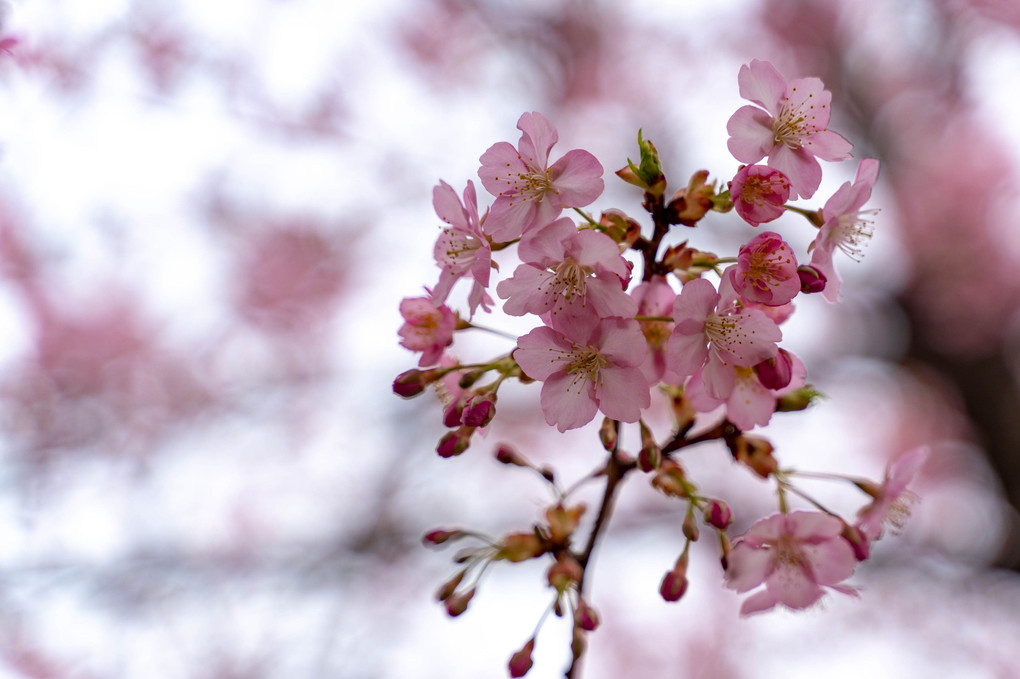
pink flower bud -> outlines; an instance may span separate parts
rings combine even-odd
[[[720,530],[724,530],[731,524],[733,516],[729,505],[720,499],[711,499],[704,511],[704,518],[707,523]]]
[[[531,638],[520,650],[513,654],[508,664],[508,667],[511,677],[516,678],[523,677],[529,672],[533,664],[532,654],[534,649],[535,639]]]
[[[444,458],[448,458],[462,454],[470,446],[470,438],[473,428],[462,426],[455,431],[449,432],[444,435],[437,446],[437,453]]]
[[[660,586],[659,592],[663,599],[668,602],[676,602],[683,596],[687,589],[689,583],[685,573],[673,570],[666,573]]]
[[[452,617],[457,617],[467,610],[470,600],[474,597],[475,590],[473,587],[465,592],[455,593],[445,599],[445,607],[448,615]]]
[[[496,450],[495,454],[496,460],[502,464],[525,467],[529,466],[523,458],[507,444],[499,444]]]
[[[428,384],[436,379],[437,370],[424,370],[412,369],[404,372],[397,376],[393,383],[393,392],[398,395],[404,398],[411,398],[422,393]]]
[[[445,408],[443,422],[445,427],[454,428],[460,426],[462,423],[462,418],[465,402],[459,399]]]
[[[814,293],[824,291],[827,281],[826,276],[815,267],[807,265],[800,265],[797,270],[798,276],[800,280],[801,292],[806,293]]]
[[[464,425],[474,427],[482,427],[487,425],[491,421],[495,414],[495,407],[496,395],[492,392],[484,394],[477,394],[469,398],[463,409],[461,421]]]
[[[661,449],[656,445],[652,444],[642,448],[638,456],[637,462],[638,468],[647,473],[657,470],[662,462],[662,458]]]
[[[464,534],[459,530],[453,530],[435,529],[423,535],[423,544],[440,545],[452,539],[459,538]]]
[[[688,565],[688,554],[686,548],[675,564],[674,569],[666,573],[660,586],[660,594],[666,602],[672,602],[678,601],[682,597],[686,591],[688,586],[688,580],[686,576],[686,572]]]
[[[789,385],[792,378],[792,361],[788,352],[783,349],[779,349],[775,357],[767,359],[755,365],[754,369],[760,382],[766,389],[775,390],[782,389]]]
[[[600,620],[597,612],[582,599],[579,599],[578,607],[575,613],[575,619],[580,627],[586,631],[594,631],[600,625]]]

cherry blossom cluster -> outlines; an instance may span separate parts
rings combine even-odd
[[[795,297],[818,293],[831,304],[839,301],[841,282],[833,259],[837,250],[856,260],[872,234],[874,210],[864,209],[879,174],[878,160],[861,159],[853,181],[842,184],[817,211],[790,204],[790,200],[814,198],[822,179],[822,162],[849,160],[852,145],[829,127],[831,96],[817,77],[787,80],[768,62],[755,60],[738,71],[739,95],[753,103],[739,108],[727,122],[729,152],[742,165],[723,186],[702,169],[670,197],[655,146],[638,135],[640,157],[615,174],[641,191],[651,230],[618,209],[605,209],[596,217],[584,210],[604,192],[603,167],[589,151],[573,150],[550,162],[558,132],[541,113],[524,113],[518,123],[519,143],[497,142],[481,155],[478,178],[492,201],[480,212],[475,184],[469,180],[461,194],[444,181],[433,189],[433,206],[444,225],[432,253],[441,273],[425,295],[402,300],[401,345],[420,354],[418,367],[396,377],[394,392],[411,398],[434,386],[441,399],[446,433],[436,446],[440,457],[461,455],[496,415],[498,390],[505,381],[542,382],[538,397],[545,422],[561,432],[585,426],[601,414],[599,444],[607,457],[587,478],[606,480],[602,503],[586,531],[580,531],[587,508],[559,485],[552,469],[537,466],[506,443],[496,446],[496,459],[510,466],[534,469],[558,498],[532,527],[492,538],[466,529],[436,529],[424,537],[430,545],[462,540],[477,543],[456,555],[460,569],[436,594],[451,616],[464,613],[490,563],[549,559],[548,581],[555,594],[549,610],[574,620],[572,677],[599,616],[585,598],[584,582],[593,548],[609,520],[619,483],[632,471],[644,472],[653,488],[685,504],[684,547],[658,589],[665,601],[677,601],[686,593],[688,553],[705,528],[716,533],[724,586],[748,595],[740,610],[745,615],[783,606],[798,610],[812,605],[829,590],[855,595],[847,581],[889,522],[899,525],[912,496],[906,488],[925,460],[925,449],[910,451],[893,463],[882,482],[783,468],[768,440],[749,431],[767,425],[775,413],[803,410],[817,397],[802,361],[782,345],[782,324],[793,314]],[[776,485],[777,513],[752,522],[741,535],[730,535],[735,518],[724,499],[703,496],[678,459],[684,448],[712,441],[724,443],[734,460]],[[449,351],[458,332],[481,328],[474,319],[498,305],[506,315],[535,318],[536,327],[517,338],[515,349],[488,362],[463,364]],[[733,211],[749,226],[746,241],[732,257],[693,248],[688,239],[667,246],[666,236],[698,227],[707,214]],[[855,517],[847,519],[826,509],[797,485],[801,476],[848,481],[869,498]],[[805,218],[816,234],[806,253],[798,253],[778,232],[758,228],[791,213]],[[674,428],[665,436],[657,435],[643,418],[656,397],[664,399],[674,415]],[[509,661],[510,676],[523,676],[531,666],[537,631]],[[496,283],[493,252],[515,247],[519,265]],[[467,285],[467,318],[447,306],[451,291],[463,280]],[[636,455],[623,451],[624,425],[634,425]]]

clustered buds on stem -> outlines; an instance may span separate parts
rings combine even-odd
[[[432,254],[441,272],[426,296],[402,300],[401,345],[419,354],[418,367],[401,373],[393,382],[394,393],[411,399],[431,388],[439,395],[445,432],[435,449],[441,458],[461,456],[496,419],[499,388],[506,382],[541,383],[538,397],[545,423],[561,432],[586,426],[602,414],[598,435],[605,461],[564,491],[550,466],[537,465],[505,442],[494,447],[497,463],[534,470],[555,496],[536,523],[497,538],[459,529],[436,529],[423,536],[429,546],[470,539],[479,543],[455,554],[458,570],[436,593],[451,617],[464,613],[491,564],[544,560],[553,601],[526,642],[508,661],[510,676],[522,677],[532,668],[535,640],[547,613],[573,614],[570,678],[600,620],[585,596],[585,579],[597,541],[604,535],[621,482],[637,468],[657,491],[681,504],[682,553],[660,582],[659,594],[670,603],[680,600],[688,588],[689,550],[707,531],[716,535],[724,585],[746,596],[743,615],[777,607],[804,608],[831,590],[852,595],[856,590],[844,583],[889,523],[900,526],[912,496],[905,486],[918,472],[928,453],[915,451],[899,458],[880,483],[848,478],[870,501],[852,521],[831,514],[796,485],[798,471],[782,469],[770,440],[750,431],[768,425],[775,413],[804,410],[821,396],[808,382],[803,361],[780,344],[797,295],[817,293],[830,304],[839,301],[841,282],[832,258],[838,249],[858,261],[874,229],[874,210],[864,209],[878,176],[878,160],[861,160],[853,182],[846,182],[818,209],[791,204],[791,200],[812,198],[820,184],[823,162],[849,159],[851,144],[828,128],[831,95],[816,77],[787,81],[771,64],[755,59],[738,71],[738,93],[753,104],[738,109],[727,122],[728,148],[741,166],[730,180],[711,179],[708,170],[697,170],[672,193],[655,146],[638,132],[638,156],[615,174],[638,189],[652,228],[620,210],[608,207],[595,216],[583,210],[602,195],[604,168],[591,153],[576,148],[552,160],[558,132],[539,112],[520,116],[518,145],[499,141],[481,155],[478,177],[492,202],[481,212],[473,180],[459,193],[443,181],[433,190],[433,206],[442,226]],[[734,514],[725,499],[704,497],[677,457],[686,447],[712,442],[724,444],[740,467],[775,485],[778,512],[753,523],[744,534],[730,537]],[[450,352],[458,333],[488,330],[473,319],[498,307],[507,315],[533,318],[537,326],[517,338],[511,351],[486,362],[463,364]],[[748,234],[737,252],[723,255],[698,249],[689,237],[677,243],[675,226],[690,234],[707,219],[729,220]],[[754,230],[762,224],[776,225],[788,213],[804,218],[814,237],[806,252],[798,253],[778,230]],[[586,508],[570,496],[587,481],[605,483],[602,502],[583,531]],[[664,398],[675,424],[668,434],[659,433],[642,418],[656,396]],[[493,252],[514,248],[521,263],[493,285]],[[446,305],[462,279],[468,284],[466,318]],[[790,510],[789,502],[807,502],[809,510]]]

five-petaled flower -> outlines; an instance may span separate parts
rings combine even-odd
[[[561,218],[535,232],[519,245],[519,254],[524,263],[515,270],[514,275],[497,286],[497,295],[507,300],[502,309],[508,314],[518,316],[530,313],[543,316],[551,327],[568,333],[582,334],[591,330],[603,317],[634,317],[638,306],[623,289],[630,277],[630,269],[614,240],[602,233],[591,230],[579,231],[570,218]]]
[[[547,423],[556,427],[561,432],[579,427],[591,421],[599,410],[612,419],[624,422],[637,422],[641,411],[650,405],[650,385],[640,369],[647,355],[646,341],[636,320],[612,317],[601,320],[590,332],[583,335],[568,335],[543,326],[519,338],[513,357],[529,377],[544,382],[541,392],[540,402]]]
[[[909,513],[909,504],[915,497],[906,487],[913,479],[928,458],[930,451],[927,447],[918,447],[902,455],[887,468],[882,484],[877,487],[866,485],[861,486],[875,499],[858,512],[856,526],[868,540],[877,540],[882,536],[884,523],[900,529]]]
[[[858,262],[863,254],[863,248],[874,233],[872,218],[879,210],[860,210],[870,197],[879,172],[879,161],[875,159],[864,159],[859,163],[854,182],[845,182],[828,200],[822,210],[823,224],[815,240],[808,249],[812,252],[811,266],[818,270],[826,279],[823,295],[830,302],[839,302],[841,281],[835,269],[832,259],[833,251],[837,248]]]
[[[485,311],[490,311],[493,301],[486,291],[489,283],[490,270],[493,266],[490,244],[482,231],[481,225],[485,218],[479,218],[476,194],[473,183],[469,180],[463,194],[463,205],[451,186],[442,180],[433,190],[433,205],[438,216],[452,228],[444,229],[434,247],[434,257],[441,270],[439,281],[432,291],[433,300],[438,304],[445,302],[454,283],[463,276],[469,275],[474,282],[468,297],[471,316],[480,305]]]
[[[550,166],[548,162],[551,149],[558,139],[556,131],[544,116],[535,112],[523,114],[516,125],[523,132],[517,148],[506,142],[499,142],[490,147],[480,158],[481,165],[478,174],[484,187],[496,197],[484,229],[496,242],[508,242],[520,237],[531,228],[544,226],[558,217],[563,208],[587,206],[603,192],[603,167],[593,155],[583,150],[571,150]]]
[[[399,308],[405,322],[398,331],[401,345],[413,351],[422,351],[418,366],[435,365],[439,360],[444,349],[453,343],[453,334],[457,324],[456,314],[444,304],[437,305],[428,297],[406,298],[401,301]]]
[[[793,195],[809,199],[820,185],[822,170],[816,158],[828,161],[839,161],[850,157],[852,145],[839,135],[827,129],[830,113],[831,93],[825,89],[820,79],[811,77],[786,81],[773,65],[766,61],[752,60],[749,65],[742,65],[738,75],[739,94],[763,108],[743,106],[734,113],[727,124],[729,150],[738,161],[751,165],[768,156],[768,165],[784,173],[791,182]]]
[[[785,514],[776,514],[756,522],[735,543],[729,554],[725,585],[741,594],[764,584],[764,589],[757,591],[743,602],[740,612],[745,615],[768,610],[780,604],[792,609],[803,609],[813,604],[825,594],[825,588],[856,596],[856,590],[840,583],[852,574],[858,562],[851,545],[842,536],[844,525],[840,519],[820,512],[796,511]]]
[[[668,368],[665,381],[679,383],[702,368],[702,378],[709,394],[718,399],[727,399],[733,390],[735,383],[734,367],[750,367],[776,354],[778,350],[776,343],[782,339],[782,334],[775,322],[758,309],[739,309],[736,304],[722,298],[710,282],[704,279],[697,279],[686,284],[674,302],[673,309],[674,328],[666,347]]]

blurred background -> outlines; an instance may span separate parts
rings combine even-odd
[[[536,476],[497,465],[490,452],[504,439],[569,480],[594,467],[602,456],[591,428],[557,436],[541,423],[536,386],[509,388],[492,431],[458,459],[440,460],[433,447],[444,431],[435,398],[402,401],[390,393],[391,379],[417,360],[397,344],[398,302],[438,280],[430,251],[439,231],[430,190],[442,178],[461,191],[489,144],[516,140],[520,113],[541,110],[561,132],[554,158],[572,148],[589,149],[607,168],[607,192],[591,209],[620,208],[640,218],[640,196],[610,174],[636,154],[635,131],[656,142],[673,189],[702,167],[725,182],[738,166],[725,150],[725,121],[740,104],[735,74],[751,58],[769,59],[789,78],[819,75],[833,93],[833,128],[855,144],[854,156],[881,159],[876,235],[862,264],[843,258],[844,303],[804,298],[784,334],[828,399],[805,413],[776,416],[767,431],[785,465],[880,478],[888,460],[921,443],[934,451],[913,487],[921,497],[902,536],[884,539],[851,581],[864,588],[860,600],[830,596],[815,610],[739,619],[710,544],[694,549],[690,591],[679,604],[664,604],[656,589],[682,547],[682,509],[631,478],[595,564],[591,600],[605,623],[591,635],[586,677],[825,677],[1020,677],[1020,544],[1016,508],[1020,506],[1020,221],[1018,211],[1020,7],[1014,0],[377,0],[373,3],[330,0],[24,0],[8,3],[0,51],[0,606],[0,678],[355,679],[500,677],[549,601],[540,564],[493,568],[467,615],[450,621],[431,595],[452,570],[449,554],[422,549],[420,535],[438,525],[465,525],[497,533],[528,528],[551,498]],[[695,481],[732,501],[740,530],[775,507],[768,486],[731,464],[724,449],[706,445],[685,455]],[[559,677],[568,662],[569,628],[552,618],[538,640],[532,677]],[[734,247],[751,233],[734,215],[714,215],[689,236],[696,247]],[[507,351],[511,343],[470,335],[455,348],[467,359]],[[857,166],[826,164],[824,185],[805,207],[818,208]],[[851,514],[864,501],[849,488],[825,484],[812,491]],[[813,234],[791,214],[775,224],[802,250]],[[521,332],[521,320],[495,317],[487,324]]]

